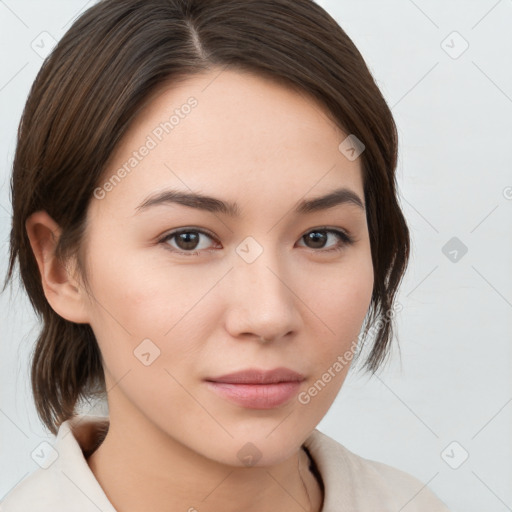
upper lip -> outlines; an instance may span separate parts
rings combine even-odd
[[[300,381],[306,379],[303,375],[290,369],[281,367],[270,370],[263,370],[252,368],[235,372],[221,376],[204,379],[208,381],[238,384],[267,384],[283,382]]]

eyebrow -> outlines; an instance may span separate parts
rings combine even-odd
[[[136,214],[153,206],[160,205],[178,204],[189,207],[214,213],[218,213],[233,217],[240,217],[241,213],[239,205],[235,202],[231,202],[198,193],[187,192],[176,190],[166,190],[147,197],[136,209]],[[355,205],[363,211],[366,209],[363,202],[357,193],[347,188],[339,188],[323,196],[300,201],[295,208],[295,213],[301,215],[321,211],[335,207],[339,205],[350,204]]]

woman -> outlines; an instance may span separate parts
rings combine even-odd
[[[105,0],[88,9],[71,27],[45,62],[31,90],[21,122],[13,172],[13,221],[8,282],[18,259],[24,286],[43,323],[32,362],[32,386],[40,419],[58,439],[40,451],[41,467],[15,488],[4,501],[2,510],[207,511],[447,511],[446,507],[418,479],[385,464],[361,458],[315,428],[335,400],[352,361],[372,332],[376,335],[364,366],[373,373],[384,362],[391,341],[394,298],[409,257],[409,233],[396,197],[397,134],[391,113],[356,47],[325,10],[308,0]],[[80,401],[107,397],[109,417],[76,413]]]

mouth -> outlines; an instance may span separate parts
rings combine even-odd
[[[290,401],[297,393],[305,378],[302,374],[283,367],[268,371],[255,369],[243,370],[218,377],[208,378],[205,381],[210,390],[233,403],[249,409],[272,409],[280,406]]]

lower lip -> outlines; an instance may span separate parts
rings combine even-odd
[[[241,406],[252,409],[271,409],[279,406],[289,401],[292,397],[296,395],[302,383],[298,381],[283,382],[271,384],[239,384],[225,383],[206,381],[210,388],[221,396]]]

